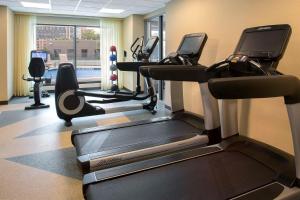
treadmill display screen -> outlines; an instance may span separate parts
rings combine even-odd
[[[203,40],[203,38],[198,36],[193,36],[191,37],[185,37],[184,41],[183,41],[181,46],[180,47],[178,51],[179,54],[198,54],[202,44]]]
[[[45,51],[32,51],[31,54],[31,58],[41,58],[45,61],[43,62],[47,62],[48,53]]]
[[[237,51],[239,53],[245,54],[251,57],[251,56],[260,57],[267,57],[271,58],[279,56],[280,55],[282,50],[285,43],[286,37],[286,31],[284,30],[275,30],[271,31],[264,31],[248,32],[244,33],[241,45]]]

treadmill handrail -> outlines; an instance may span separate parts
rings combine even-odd
[[[141,74],[147,77],[150,77],[157,80],[164,80],[179,81],[200,82],[200,83],[207,82],[211,77],[212,73],[208,73],[207,71],[207,67],[202,65],[197,65],[193,66],[187,65],[156,65],[152,66],[144,66],[140,67],[140,70]]]
[[[117,62],[116,65],[118,69],[118,70],[123,71],[133,71],[138,72],[140,67],[144,65],[155,65],[158,63],[156,62],[150,62],[144,63],[146,62],[137,61],[139,62]]]
[[[273,76],[262,76],[240,77],[221,78],[215,79],[210,79],[208,82],[209,89],[213,96],[218,99],[240,99],[259,98],[280,97],[284,97],[286,104],[293,104],[300,103],[300,81],[297,77],[289,75],[277,75]]]

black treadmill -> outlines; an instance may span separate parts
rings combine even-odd
[[[218,78],[209,80],[209,89],[215,97],[224,101],[230,101],[240,98],[263,98],[284,96],[288,108],[294,143],[295,157],[268,145],[239,135],[235,131],[225,137],[222,131],[223,140],[220,144],[205,147],[192,149],[108,169],[98,171],[85,175],[83,179],[83,192],[86,199],[102,199],[111,200],[115,199],[172,200],[182,199],[195,200],[203,199],[216,200],[224,199],[253,200],[261,199],[268,200],[276,198],[283,199],[300,199],[300,161],[299,157],[300,149],[300,127],[298,123],[300,119],[300,82],[298,78],[280,74],[272,67],[277,65],[285,49],[291,30],[289,25],[273,25],[246,29],[243,33],[234,55],[229,57],[227,61],[211,67],[208,71],[214,72]],[[221,126],[226,122],[225,113],[220,110]],[[154,76],[159,70],[155,68],[148,67],[148,72]]]
[[[201,85],[201,91],[206,100],[203,104],[206,110],[205,119],[191,113],[181,112],[174,113],[172,116],[143,121],[127,123],[119,125],[99,127],[75,131],[72,132],[72,142],[75,146],[78,157],[78,161],[84,173],[115,166],[166,154],[188,148],[220,142],[220,126],[217,100],[209,93],[207,85],[207,78],[203,75],[205,80]],[[173,67],[169,63],[186,64],[191,66],[184,65],[184,68],[195,69],[205,72],[206,67],[202,66],[194,66],[198,61],[207,38],[206,34],[200,33],[198,34],[189,34],[184,36],[176,54],[173,54],[160,62],[161,63],[158,67],[168,66]],[[191,81],[198,82],[198,77],[183,76],[180,81]]]

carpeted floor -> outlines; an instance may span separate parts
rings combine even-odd
[[[143,110],[134,111],[123,113],[118,113],[74,119],[72,127],[66,128],[63,121],[57,118],[55,108],[53,95],[48,98],[43,98],[44,102],[50,104],[50,108],[48,109],[25,111],[24,107],[32,103],[32,99],[24,98],[14,98],[9,105],[0,106],[0,200],[52,199],[58,200],[63,199],[71,200],[82,199],[81,180],[82,175],[77,166],[75,151],[70,140],[70,135],[72,130],[104,125],[108,125],[133,121],[142,120],[168,115],[169,113],[162,108],[163,106],[159,104],[157,114],[153,115],[147,111]],[[104,107],[109,107],[118,105],[123,106],[136,102],[124,102],[122,103],[106,105]]]

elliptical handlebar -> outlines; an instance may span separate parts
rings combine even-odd
[[[132,50],[132,55],[133,59],[136,59],[137,57],[137,53],[135,52],[137,52],[140,45],[139,46],[138,44],[134,50],[133,52]]]
[[[143,53],[144,45],[144,36],[142,36],[141,39],[140,46],[139,53]]]
[[[141,39],[139,37],[137,38],[136,39],[133,44],[132,44],[130,49],[131,49],[132,52],[134,52],[133,47],[134,49],[135,44]]]
[[[141,37],[136,38],[136,39],[131,46],[130,51],[131,49],[132,54],[132,58],[134,59],[138,59],[139,56],[138,55],[143,53],[144,43],[144,38],[143,36]],[[138,41],[140,41],[139,45],[138,43],[137,45]]]

